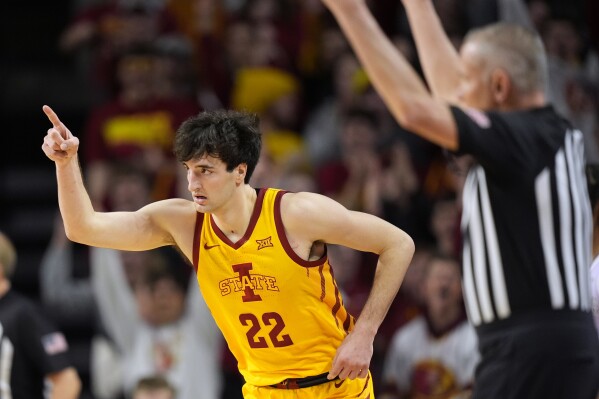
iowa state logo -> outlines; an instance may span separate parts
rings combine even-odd
[[[266,290],[269,291],[280,291],[275,277],[259,274],[249,273],[253,268],[251,263],[244,263],[242,264],[237,264],[232,266],[234,272],[238,274],[238,277],[234,277],[219,281],[219,286],[222,296],[226,296],[234,292],[243,292],[242,301],[247,302],[261,301],[262,299],[256,291]]]

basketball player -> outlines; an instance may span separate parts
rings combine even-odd
[[[135,212],[95,213],[83,183],[77,157],[79,142],[48,106],[43,109],[53,125],[45,137],[42,149],[56,165],[59,203],[67,234],[70,239],[84,244],[123,250],[143,250],[170,245],[176,245],[192,263],[204,298],[236,359],[246,382],[243,389],[244,398],[373,398],[373,388],[368,368],[373,352],[373,339],[399,287],[414,250],[412,239],[401,230],[374,216],[348,210],[329,198],[311,193],[290,193],[270,188],[254,189],[248,183],[260,155],[261,139],[256,116],[232,111],[204,112],[182,124],[177,133],[174,148],[175,155],[187,171],[188,187],[193,200],[173,199],[152,203]],[[338,244],[378,254],[379,258],[372,290],[359,318],[355,320],[344,308],[326,253],[326,243]]]

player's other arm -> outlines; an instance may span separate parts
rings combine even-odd
[[[398,122],[405,128],[434,143],[450,150],[456,150],[458,146],[457,128],[447,103],[439,99],[435,99],[428,91],[422,80],[409,63],[393,45],[378,25],[363,0],[323,0],[336,18],[353,47],[373,84]]]
[[[72,366],[57,372],[49,374],[46,377],[52,382],[52,389],[50,399],[74,399],[78,398],[81,390],[81,382],[77,372]]]
[[[351,211],[331,199],[321,195],[309,193],[286,194],[282,203],[284,223],[287,231],[307,242],[322,241],[333,244],[338,244],[359,250],[378,254],[379,258],[372,288],[368,299],[352,332],[345,340],[337,352],[329,377],[353,378],[366,376],[373,351],[372,344],[376,333],[397,293],[414,252],[414,243],[406,233],[382,219],[369,214]]]
[[[188,211],[193,212],[191,202],[179,199],[166,200],[148,205],[136,212],[96,212],[84,185],[77,155],[79,141],[59,119],[52,109],[45,105],[44,110],[53,126],[46,134],[42,148],[46,155],[55,162],[58,187],[58,195],[59,205],[67,236],[71,240],[88,245],[126,250],[145,250],[176,243],[174,237],[169,233],[172,222],[177,216]]]

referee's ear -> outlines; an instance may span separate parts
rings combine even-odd
[[[510,97],[511,92],[512,88],[512,83],[508,74],[505,70],[501,68],[496,68],[492,73],[490,77],[491,93],[494,102],[500,107],[507,104]]]

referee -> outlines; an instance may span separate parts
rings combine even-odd
[[[547,102],[544,92],[546,81],[546,59],[541,41],[534,33],[519,27],[503,24],[490,25],[469,33],[458,55],[444,32],[430,0],[403,0],[432,95],[409,64],[387,39],[368,10],[364,0],[323,0],[337,19],[362,61],[373,83],[399,122],[407,129],[451,151],[470,155],[474,160],[467,177],[463,193],[463,287],[469,317],[478,332],[481,360],[476,372],[473,399],[595,398],[599,388],[599,345],[590,311],[589,268],[591,261],[591,214],[584,170],[584,152],[582,134],[561,118]]]
[[[78,397],[81,385],[78,375],[67,358],[68,346],[64,336],[51,325],[31,301],[11,290],[10,278],[16,263],[16,252],[8,237],[0,232],[0,399],[74,399]]]

